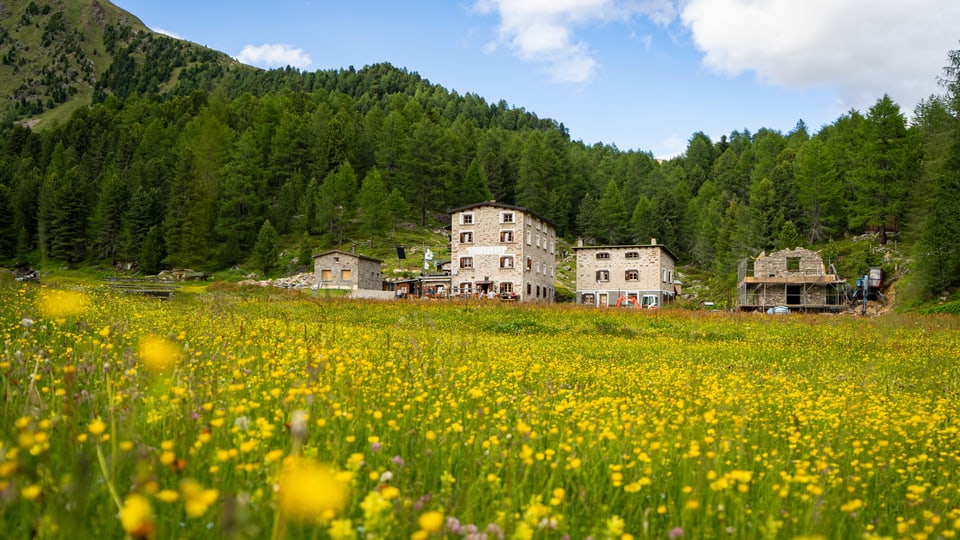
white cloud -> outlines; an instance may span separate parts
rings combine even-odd
[[[304,68],[312,63],[310,56],[301,49],[283,44],[265,44],[260,46],[246,45],[235,59],[243,63],[268,68],[291,66],[298,68]]]
[[[688,144],[688,140],[676,134],[671,134],[660,142],[657,148],[654,149],[656,159],[668,160],[683,154],[686,150]]]
[[[154,28],[153,31],[157,33],[165,35],[172,38],[183,40],[184,38],[180,35],[170,31],[164,29],[158,28]]]
[[[590,44],[577,35],[583,29],[612,22],[628,23],[639,15],[663,27],[682,26],[701,53],[704,67],[724,75],[754,74],[760,83],[796,89],[823,88],[837,92],[837,113],[850,108],[867,109],[886,92],[908,113],[919,100],[941,91],[936,82],[946,62],[948,50],[960,48],[956,29],[960,24],[960,2],[953,0],[773,0],[473,0],[473,9],[484,14],[499,16],[499,39],[485,48],[488,53],[503,45],[523,61],[542,63],[557,82],[588,82],[594,77],[599,65]]]
[[[838,91],[840,111],[852,108],[867,109],[886,92],[908,113],[918,101],[940,91],[935,80],[941,75],[948,51],[959,47],[956,29],[960,23],[960,4],[954,0],[842,0],[765,0],[685,0],[679,19],[689,29],[694,45],[703,52],[703,63],[707,68],[733,76],[753,72],[761,82],[791,88],[830,88]]]
[[[598,65],[587,44],[574,38],[577,28],[615,20],[626,20],[636,14],[644,14],[657,23],[667,24],[676,17],[676,10],[671,0],[476,0],[474,7],[480,13],[496,13],[500,17],[499,32],[499,43],[506,44],[521,60],[545,63],[555,80],[565,82],[587,82],[593,78]],[[495,50],[492,45],[487,50]]]

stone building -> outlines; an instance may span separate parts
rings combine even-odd
[[[450,210],[451,222],[451,297],[497,297],[501,299],[529,302],[553,302],[555,295],[555,260],[556,238],[555,226],[548,220],[525,208],[488,201]]]
[[[675,276],[676,258],[669,249],[652,239],[651,245],[579,246],[575,248],[577,264],[576,293],[576,303],[595,306],[624,305],[661,306],[672,301],[676,295]]]
[[[381,269],[382,260],[366,256],[339,250],[330,250],[313,256],[315,274],[318,288],[382,290],[383,280]]]
[[[737,307],[741,310],[763,310],[777,306],[786,306],[794,310],[809,311],[840,311],[846,306],[846,282],[838,276],[832,264],[826,265],[818,252],[802,248],[779,250],[741,261],[738,273]]]

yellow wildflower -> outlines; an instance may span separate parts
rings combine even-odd
[[[351,520],[347,519],[333,520],[330,525],[329,533],[331,540],[355,540],[357,536],[355,529],[353,527]]]
[[[134,493],[127,497],[120,512],[120,518],[123,529],[133,538],[145,538],[149,537],[153,527],[153,520],[152,511],[149,502],[144,496]]]
[[[155,373],[162,373],[170,371],[175,367],[181,356],[181,350],[176,344],[167,339],[153,335],[142,337],[139,344],[138,353],[141,361],[148,370]]]
[[[21,493],[22,497],[27,500],[34,500],[38,498],[42,491],[41,487],[35,484],[33,484],[22,488]]]
[[[85,295],[79,292],[74,291],[54,290],[44,290],[40,295],[38,301],[38,309],[46,316],[53,319],[59,319],[79,314],[86,310],[89,302]]]
[[[180,499],[180,495],[177,491],[173,490],[166,489],[158,492],[155,496],[155,498],[163,502],[172,503]]]
[[[847,502],[840,507],[841,512],[847,513],[854,512],[865,506],[863,501],[860,499],[854,499]]]
[[[335,471],[329,466],[315,462],[309,459],[292,457],[285,461],[280,477],[278,489],[280,511],[289,519],[309,521],[321,518],[331,518],[345,506],[348,496],[347,486],[338,481]]]
[[[106,424],[99,417],[92,422],[88,426],[88,430],[90,434],[96,437],[100,437],[106,430]]]
[[[441,530],[443,523],[443,514],[438,511],[428,511],[421,515],[418,520],[418,523],[421,529],[429,533],[435,533]]]
[[[205,514],[209,507],[216,502],[219,496],[219,491],[215,489],[205,489],[196,481],[192,479],[184,479],[180,484],[180,490],[183,495],[185,502],[185,508],[186,512],[189,517],[200,517]]]

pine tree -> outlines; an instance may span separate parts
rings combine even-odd
[[[357,200],[358,211],[360,220],[360,229],[363,234],[370,237],[378,236],[385,232],[390,224],[387,218],[387,211],[386,207],[388,195],[387,189],[381,174],[377,169],[373,169],[364,177]]]
[[[99,191],[99,196],[92,223],[93,232],[97,254],[101,258],[110,259],[111,264],[115,264],[121,256],[123,224],[124,213],[130,203],[130,195],[128,187],[116,169],[112,168],[106,172]]]
[[[599,235],[597,230],[596,221],[597,204],[592,192],[587,192],[581,202],[579,207],[576,224],[580,234],[591,240],[595,240]]]
[[[622,195],[615,181],[611,179],[607,184],[597,205],[595,221],[601,236],[598,240],[602,243],[611,244],[621,244],[625,239],[628,227],[627,214]]]
[[[173,267],[187,268],[203,266],[208,267],[213,242],[212,238],[215,212],[213,194],[209,192],[209,185],[197,178],[192,159],[189,155],[183,155],[176,170],[173,175],[166,215],[163,222],[163,234],[167,252],[166,263]]]
[[[145,274],[151,275],[156,274],[161,270],[161,262],[166,258],[164,239],[160,226],[155,225],[150,227],[141,244],[138,259],[139,271]]]
[[[267,219],[263,224],[260,230],[255,244],[253,248],[253,260],[258,270],[262,272],[264,276],[268,276],[272,270],[276,268],[278,264],[279,250],[279,235]]]
[[[797,228],[793,222],[788,220],[783,224],[778,233],[775,246],[778,250],[783,249],[793,249],[801,245],[802,239]]]
[[[344,162],[334,171],[328,174],[320,188],[320,195],[317,201],[317,224],[325,232],[333,235],[338,243],[342,240],[345,232],[354,213],[354,201],[358,187],[357,177],[350,162]]]
[[[79,262],[85,257],[86,251],[87,221],[89,217],[87,202],[88,192],[85,188],[78,166],[73,166],[63,174],[54,173],[45,180],[41,192],[41,219],[44,229],[49,257],[73,264]]]
[[[850,222],[852,227],[865,226],[877,227],[879,233],[879,242],[884,245],[887,240],[887,229],[891,221],[898,222],[903,217],[911,172],[917,167],[911,138],[906,125],[906,121],[897,104],[885,94],[870,110],[867,117],[866,132],[867,138],[860,155],[861,165],[858,170],[854,204],[850,208]]]
[[[221,243],[217,255],[218,265],[222,268],[236,264],[255,242],[263,220],[266,183],[262,175],[260,155],[252,131],[248,130],[241,137],[233,154],[233,158],[224,170],[220,185],[219,204],[215,229]]]
[[[656,223],[655,208],[653,203],[647,196],[642,195],[638,200],[635,206],[631,217],[630,226],[631,234],[634,242],[639,243],[646,243],[652,238],[656,236]]]
[[[948,94],[941,100],[936,100],[919,109],[918,119],[925,128],[924,146],[925,154],[922,182],[923,191],[929,194],[920,203],[921,218],[913,252],[915,276],[913,282],[915,296],[922,299],[935,298],[960,285],[960,245],[957,241],[960,236],[960,207],[957,203],[960,198],[960,112],[960,50],[952,50],[948,56],[949,64],[945,69],[941,82]]]
[[[147,189],[141,186],[133,189],[132,194],[126,204],[126,208],[122,216],[121,239],[121,255],[123,260],[131,262],[136,261],[140,258],[141,250],[141,245],[151,228],[162,223],[163,219],[163,212],[162,197],[158,188]]]
[[[16,246],[17,232],[15,228],[15,224],[13,204],[13,197],[10,190],[6,185],[0,184],[0,261],[13,259],[16,254]]]
[[[452,206],[457,207],[484,201],[490,200],[492,196],[487,184],[486,176],[477,159],[473,159],[470,163],[458,190],[456,199],[450,202]]]
[[[808,245],[829,238],[836,230],[837,220],[841,206],[841,188],[834,163],[829,159],[823,142],[815,137],[800,148],[796,164],[797,172],[798,199],[803,222],[805,225],[803,229]]]
[[[399,189],[395,188],[390,191],[385,206],[385,215],[390,225],[391,232],[395,234],[397,226],[409,212],[408,206],[402,194]]]

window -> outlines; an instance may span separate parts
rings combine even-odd
[[[639,257],[639,252],[637,251],[629,251],[625,253],[625,258],[628,259],[638,259]]]
[[[329,269],[325,269],[321,271],[321,280],[324,281],[332,281],[332,270]]]
[[[537,234],[536,237],[536,242],[535,246],[539,248],[541,245],[541,238],[539,234]]]
[[[526,293],[527,295],[531,295],[532,293],[532,286],[530,282],[527,282],[526,287]]]
[[[500,258],[500,268],[509,269],[514,267],[514,258],[511,256],[504,256]]]
[[[501,215],[501,223],[514,223],[514,213],[512,212],[502,212]]]
[[[630,269],[625,271],[625,281],[639,281],[639,271],[635,269]]]
[[[461,257],[459,262],[461,263],[459,264],[460,268],[463,268],[467,269],[469,268],[473,268],[473,257]]]
[[[514,234],[512,230],[504,230],[500,232],[500,243],[510,243],[514,242]]]
[[[537,261],[535,267],[535,272],[539,274],[541,269],[541,265],[540,261]]]
[[[462,292],[466,294],[470,294],[472,291],[472,283],[468,282],[465,282],[460,284],[460,288]]]
[[[786,257],[787,272],[800,272],[800,261],[801,261],[800,257]]]
[[[339,263],[340,261],[340,257],[338,256],[334,256],[333,258],[335,263]]]
[[[589,305],[595,305],[596,301],[595,297],[593,293],[585,293],[582,297],[582,304]]]
[[[609,281],[610,277],[609,276],[609,270],[599,270],[597,271],[596,272],[596,280],[599,282],[605,282]]]
[[[473,241],[473,233],[469,231],[465,232],[461,232],[460,235],[460,243],[472,243]]]
[[[526,241],[527,245],[532,245],[532,233],[531,231],[527,231]]]
[[[537,285],[536,288],[536,297],[540,298],[540,292],[541,290],[539,285]]]
[[[608,252],[599,252],[597,253],[596,254],[596,259],[603,260],[610,259],[610,253]]]
[[[352,280],[352,274],[351,269],[342,269],[341,272],[341,281],[347,282]]]
[[[513,292],[513,282],[502,282],[499,286],[499,292],[502,294],[509,294]]]
[[[532,259],[529,257],[527,257],[526,260],[526,270],[528,271],[532,270]]]
[[[473,213],[463,213],[465,214],[461,214],[461,224],[473,224],[474,222],[474,217]]]

